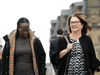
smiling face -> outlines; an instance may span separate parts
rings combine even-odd
[[[29,33],[29,24],[27,23],[21,23],[20,27],[18,28],[19,34],[23,37],[28,37]]]
[[[83,25],[77,17],[72,17],[70,21],[70,27],[72,32],[81,32],[81,31],[83,27]]]

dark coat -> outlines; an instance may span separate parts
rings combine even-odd
[[[2,59],[0,59],[0,75],[1,75],[1,65]]]
[[[46,66],[45,61],[46,55],[42,45],[39,39],[37,37],[34,41],[34,49],[36,57],[37,64],[39,73],[39,75],[45,75],[46,73],[46,71],[45,64]],[[9,75],[9,59],[10,49],[10,45],[9,40],[7,36],[7,35],[3,37],[6,43],[5,44],[2,55],[2,75]]]
[[[49,50],[50,62],[51,60],[52,56],[55,50],[57,49],[57,45],[59,38],[62,38],[60,37],[56,37],[58,38],[51,39],[50,42],[50,52]],[[53,65],[54,70],[56,71],[57,67],[56,65]]]
[[[93,45],[92,41],[90,37],[86,35],[82,35],[79,39],[80,43],[81,44],[84,55],[85,61],[89,70],[90,71],[94,72],[94,71],[99,69],[99,62],[96,57]],[[63,37],[61,38],[60,38],[58,42],[58,46],[55,52],[52,57],[51,62],[54,64],[59,66],[59,68],[57,74],[58,75],[64,75],[66,62],[67,61],[68,53],[63,57],[60,59],[59,60],[59,55],[60,51],[66,49],[67,45],[66,39]],[[67,36],[68,38],[69,40],[69,35]]]

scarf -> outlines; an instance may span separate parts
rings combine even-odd
[[[15,30],[11,32],[10,35],[8,35],[9,40],[10,44],[10,51],[9,64],[9,75],[13,75],[14,69],[14,54],[15,46],[15,42],[16,36],[15,38],[16,34],[16,30]],[[32,53],[33,58],[32,61],[33,59],[33,64],[35,75],[39,75],[38,70],[37,61],[36,63],[36,58],[34,50],[33,43],[35,38],[33,33],[30,29],[29,34],[30,38],[30,42]]]

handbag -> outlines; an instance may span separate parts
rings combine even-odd
[[[68,56],[65,69],[64,75],[66,75],[68,65],[69,55],[70,57],[70,52],[68,52]],[[67,37],[65,36],[64,36],[68,44],[69,43],[70,43]]]

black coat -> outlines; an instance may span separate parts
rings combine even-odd
[[[34,49],[36,57],[37,64],[39,73],[39,75],[45,75],[46,73],[46,71],[45,64],[46,66],[45,61],[46,55],[42,45],[39,39],[37,37],[34,41]],[[7,36],[7,35],[3,37],[6,43],[5,44],[2,55],[2,75],[9,75],[9,59],[10,49],[10,45],[9,40]]]
[[[58,38],[51,39],[50,42],[50,52],[49,50],[50,62],[51,60],[52,56],[55,50],[57,49],[57,45],[59,38],[62,38],[60,37],[56,37]],[[57,67],[56,65],[53,65],[54,70],[56,71]]]
[[[99,69],[99,62],[96,57],[93,45],[92,41],[90,37],[86,35],[82,35],[79,39],[80,43],[81,44],[84,55],[85,61],[89,70],[90,71],[94,72],[94,71]],[[68,53],[63,57],[60,59],[59,60],[59,55],[60,51],[66,49],[67,45],[66,39],[63,37],[61,38],[60,38],[58,42],[58,46],[55,52],[52,57],[51,62],[54,64],[59,66],[58,73],[56,74],[60,75],[64,75],[66,62],[67,61]],[[69,35],[67,36],[68,38],[69,40]]]
[[[1,75],[1,65],[2,59],[0,59],[0,75]]]

